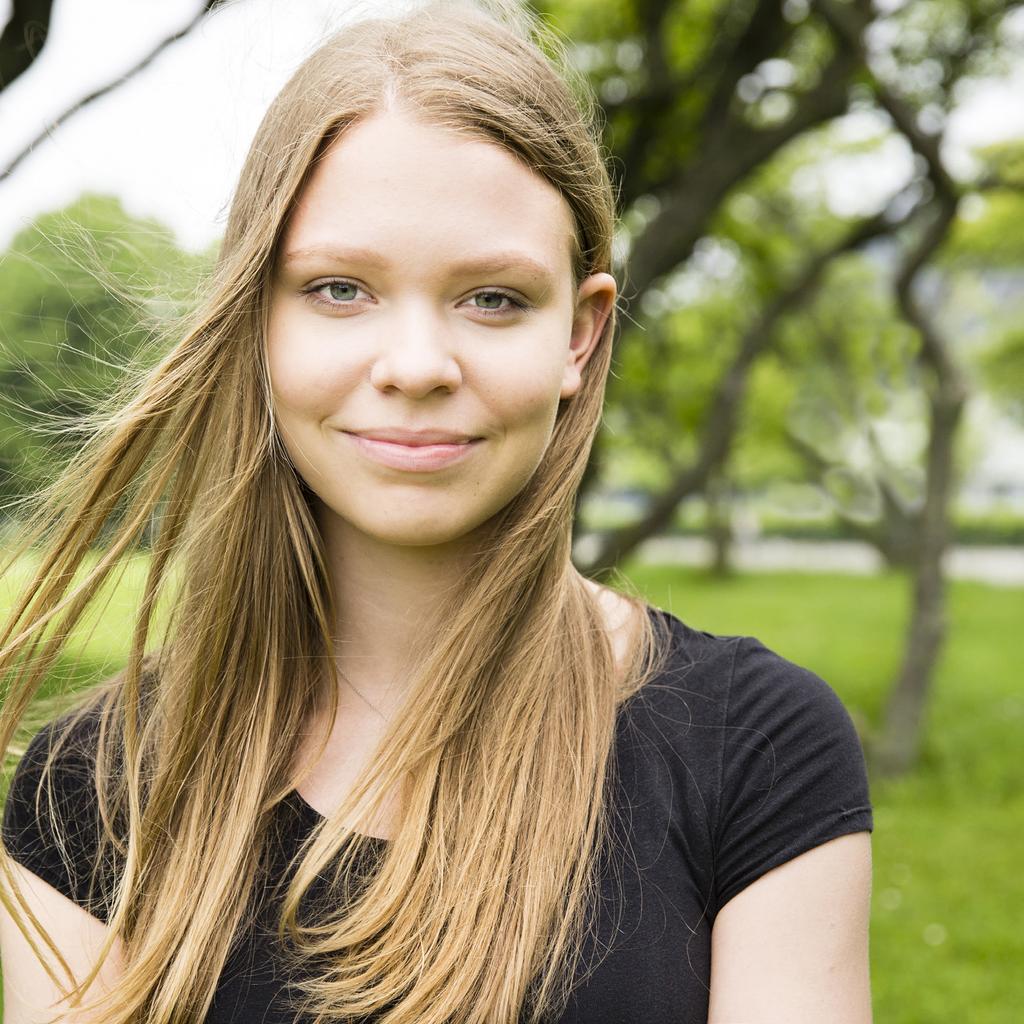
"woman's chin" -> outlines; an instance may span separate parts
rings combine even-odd
[[[336,524],[344,532],[353,531],[378,544],[401,548],[441,548],[457,546],[468,541],[475,528],[480,524],[477,520],[467,520],[464,515],[449,518],[439,515],[433,515],[428,517],[366,518],[356,520],[339,517],[342,521]]]

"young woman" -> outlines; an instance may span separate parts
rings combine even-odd
[[[871,810],[862,753],[850,718],[829,685],[751,639],[701,633],[667,612],[584,579],[569,561],[574,503],[600,417],[614,329],[613,198],[588,99],[574,99],[569,70],[526,16],[449,3],[345,27],[305,62],[271,106],[247,156],[209,295],[163,361],[140,381],[56,487],[37,524],[38,567],[4,633],[0,665],[10,685],[0,721],[5,749],[68,633],[125,557],[147,539],[151,564],[126,668],[35,734],[14,776],[4,810],[2,948],[7,1022],[376,1021],[394,1024],[573,1022],[860,1024],[870,1021],[867,951]],[[99,559],[86,558],[104,529]]]

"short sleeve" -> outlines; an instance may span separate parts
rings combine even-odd
[[[850,833],[874,829],[864,752],[850,714],[832,688],[816,674],[789,661],[748,636],[737,644],[728,696],[715,838],[715,910],[769,870],[831,839]]]
[[[11,858],[100,919],[107,920],[109,874],[104,868],[93,878],[98,855],[101,826],[94,786],[95,728],[88,717],[79,721],[73,733],[67,732],[68,716],[63,716],[46,725],[34,735],[13,774],[4,804],[2,826],[3,844]],[[45,780],[42,772],[50,750],[60,735],[67,735]]]

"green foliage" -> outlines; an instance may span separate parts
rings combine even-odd
[[[1024,204],[1024,191],[1001,189],[970,197],[966,202],[967,216],[959,217],[943,254],[943,262],[946,266],[987,268],[994,267],[1024,268]]]
[[[9,503],[38,489],[52,478],[88,435],[92,420],[136,369],[150,363],[160,349],[159,325],[189,301],[189,289],[207,258],[190,256],[177,248],[169,231],[155,222],[133,219],[114,198],[86,194],[65,210],[43,215],[15,238],[0,267],[0,500]]]
[[[758,361],[752,372],[749,384],[749,400],[743,405],[741,425],[730,461],[730,477],[739,487],[756,489],[781,480],[802,479],[805,475],[804,466],[792,449],[784,443],[787,422],[798,399],[801,387],[800,380],[774,352]]]
[[[981,370],[984,381],[993,395],[1012,414],[1020,421],[1024,423],[1024,331],[1017,330],[1009,333],[1002,340],[984,353],[981,359]]]

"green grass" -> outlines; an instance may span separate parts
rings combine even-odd
[[[1024,1001],[1024,876],[1019,867],[1024,821],[1024,769],[1020,753],[1024,722],[1024,694],[1020,686],[1020,637],[1024,623],[1024,591],[956,581],[950,588],[950,636],[934,686],[920,762],[914,773],[897,782],[870,781],[875,814],[871,947],[875,1020],[889,1024],[1009,1024],[1018,1020]],[[752,634],[783,655],[818,672],[840,694],[865,737],[878,725],[887,690],[898,668],[907,611],[907,584],[898,576],[856,577],[832,575],[756,574],[717,581],[696,570],[630,564],[624,573],[650,602],[670,610],[692,626],[714,632]],[[141,579],[141,565],[134,565],[89,635],[76,637],[73,655],[61,670],[78,686],[119,664],[129,639],[129,612]],[[10,596],[12,580],[0,586],[0,612]]]

